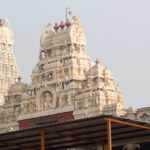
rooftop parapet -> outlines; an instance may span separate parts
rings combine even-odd
[[[55,21],[55,25],[53,26],[49,23],[46,27],[43,33],[42,34],[40,42],[41,46],[41,50],[43,51],[49,49],[50,49],[56,46],[74,43],[75,44],[86,45],[85,36],[85,32],[83,28],[80,24],[80,18],[75,16],[70,20],[62,21],[61,20],[60,24],[56,22]]]

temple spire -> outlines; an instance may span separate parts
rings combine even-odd
[[[9,29],[8,25],[9,23],[7,19],[0,19],[0,83],[1,81],[0,90],[0,104],[1,106],[4,102],[4,98],[7,93],[8,88],[15,82],[16,82],[16,78],[19,76],[19,72],[16,64],[15,57],[13,53],[13,34],[11,29]]]

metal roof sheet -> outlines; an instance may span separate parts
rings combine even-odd
[[[44,132],[45,136],[45,149],[48,150],[63,150],[69,148],[81,147],[85,147],[91,145],[103,144],[107,144],[107,119],[113,120],[112,121],[112,138],[113,144],[118,144],[122,141],[130,141],[135,139],[135,137],[140,140],[144,138],[144,140],[149,139],[150,137],[150,124],[139,121],[121,118],[122,117],[118,117],[107,115],[102,115],[98,116],[81,119],[63,122],[49,123],[45,123],[36,127],[7,133],[0,134],[0,149],[7,150],[35,150],[40,148],[41,146],[41,131]]]

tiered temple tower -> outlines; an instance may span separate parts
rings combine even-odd
[[[44,96],[44,92],[36,98],[39,102],[38,109],[41,110],[52,108],[63,107],[69,105],[74,105],[74,101],[75,95],[78,90],[82,88],[82,82],[85,78],[85,73],[92,65],[86,51],[86,45],[85,41],[84,30],[80,25],[79,18],[75,16],[72,22],[67,21],[66,23],[63,22],[58,26],[57,22],[53,28],[49,23],[41,37],[41,43],[40,58],[38,63],[36,67],[33,71],[32,78],[32,87],[34,84],[37,88],[38,85],[43,86],[43,89],[48,92],[49,90],[52,100],[53,104],[46,104],[46,102],[42,101],[41,96]]]
[[[73,17],[71,21],[67,20],[64,23],[63,20],[60,24],[56,23],[53,27],[49,22],[41,36],[40,43],[40,48],[39,59],[35,67],[32,72],[32,81],[30,85],[25,84],[20,80],[11,86],[8,91],[8,95],[5,97],[5,101],[4,110],[0,111],[0,132],[6,132],[10,127],[16,130],[20,128],[24,128],[31,127],[40,123],[44,121],[62,121],[72,119],[82,118],[102,114],[111,114],[115,115],[120,116],[124,114],[124,100],[113,77],[112,76],[110,71],[105,67],[97,60],[94,62],[91,61],[87,54],[86,48],[85,33],[84,28],[80,25],[80,21],[79,17]]]
[[[9,29],[8,25],[8,21],[5,19],[0,19],[0,105],[3,105],[4,103],[4,98],[7,93],[8,88],[15,82],[19,75],[19,72],[17,67],[16,64],[15,58],[13,52],[13,35],[12,30]]]

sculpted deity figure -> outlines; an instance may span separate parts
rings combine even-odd
[[[15,98],[16,102],[20,102],[21,100],[21,96],[20,95],[16,95]]]
[[[46,109],[53,107],[53,102],[52,104],[53,100],[52,95],[50,92],[45,92],[43,96],[43,108]]]
[[[80,23],[80,18],[76,16],[73,16],[73,23],[77,25],[81,24]]]
[[[64,98],[61,96],[60,95],[59,102],[59,107],[61,107],[65,106],[66,102],[65,98]]]
[[[83,104],[84,108],[88,108],[92,106],[92,102],[88,99],[87,98],[85,99]]]
[[[52,73],[49,73],[47,76],[47,80],[49,80],[53,79],[53,77]]]
[[[93,79],[92,78],[88,78],[86,85],[87,83],[87,87],[91,88],[89,87],[91,87],[93,83]]]
[[[20,106],[15,108],[15,113],[18,114],[20,113]]]
[[[35,103],[32,101],[30,101],[29,106],[29,110],[30,112],[34,112],[36,108]]]
[[[26,103],[25,102],[22,106],[22,113],[24,114],[28,112],[28,104]]]

